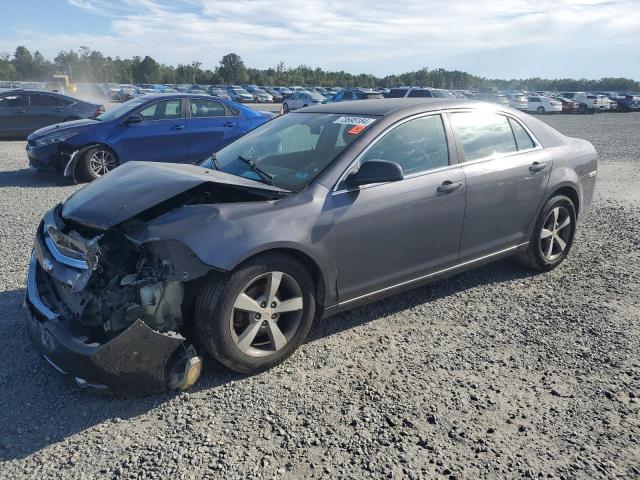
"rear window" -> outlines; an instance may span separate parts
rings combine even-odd
[[[512,129],[506,116],[491,113],[479,112],[461,112],[450,115],[453,128],[463,147],[465,161],[469,161],[488,157],[500,153],[508,153],[517,151],[517,147]]]
[[[191,117],[194,118],[198,118],[221,117],[227,115],[224,106],[220,103],[215,101],[203,99],[190,99]]]
[[[509,117],[509,122],[513,131],[517,146],[518,151],[523,150],[534,148],[535,144],[529,135],[523,127],[516,121],[510,118]]]
[[[56,97],[51,95],[37,94],[30,94],[30,105],[33,107],[53,107],[62,106],[62,102]]]
[[[418,97],[422,98],[427,97],[431,97],[433,96],[429,90],[425,90],[415,89],[417,90],[413,90],[409,93],[408,97],[416,98]]]
[[[387,96],[387,98],[403,98],[406,94],[407,90],[405,89],[391,89]]]

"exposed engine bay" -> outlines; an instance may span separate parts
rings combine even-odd
[[[57,206],[46,214],[38,230],[34,247],[27,299],[33,307],[42,304],[49,321],[29,326],[32,339],[50,363],[63,370],[77,362],[79,355],[91,364],[86,377],[75,377],[80,386],[102,386],[101,376],[109,376],[110,390],[130,393],[128,385],[133,383],[132,390],[149,393],[167,388],[187,389],[198,379],[202,366],[202,359],[197,353],[193,333],[192,311],[199,280],[216,269],[204,263],[188,248],[180,242],[169,239],[150,239],[145,236],[147,222],[186,205],[264,201],[274,199],[274,191],[252,191],[222,184],[203,183],[136,213],[122,222],[107,228],[97,228],[64,217],[62,204]],[[71,351],[66,352],[50,338],[55,328],[72,339]],[[51,358],[62,353],[55,363]]]

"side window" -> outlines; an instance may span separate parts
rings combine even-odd
[[[26,95],[8,95],[0,98],[0,108],[13,108],[26,107],[29,105],[28,100]]]
[[[463,113],[454,113],[450,115],[452,126],[463,147],[465,161],[473,160],[491,156],[497,153],[507,153],[517,151],[514,135],[506,116],[492,113],[476,112],[465,112]]]
[[[405,176],[449,165],[448,148],[444,126],[440,115],[432,115],[411,120],[401,124],[389,132],[372,147],[363,157],[360,164],[373,159],[392,161],[400,165]]]
[[[221,103],[215,101],[203,99],[190,99],[191,118],[199,118],[222,117],[227,115],[224,107]]]
[[[513,131],[517,146],[517,150],[524,150],[534,148],[535,144],[525,129],[516,121],[510,118],[509,117],[509,122]]]
[[[344,100],[352,100],[353,98],[353,93],[351,92],[344,92],[343,99]]]
[[[63,105],[58,98],[50,95],[38,94],[30,94],[30,103],[31,107],[58,107]]]
[[[408,97],[416,98],[417,97],[423,98],[424,97],[432,97],[432,93],[428,90],[424,90],[416,89],[414,90],[413,90],[409,93]]]
[[[143,118],[143,120],[151,121],[154,120],[159,120],[176,119],[181,117],[181,99],[174,99],[172,100],[168,100],[157,102],[143,109],[139,113]]]

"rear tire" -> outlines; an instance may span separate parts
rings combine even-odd
[[[79,177],[84,180],[89,182],[98,179],[119,165],[117,157],[113,151],[107,147],[101,146],[92,148],[86,151],[80,159],[76,167]]]
[[[285,113],[289,113],[290,110],[288,104],[285,102],[283,105],[283,112]]]
[[[541,271],[549,271],[557,267],[567,256],[572,246],[576,224],[576,214],[573,202],[567,197],[563,195],[556,195],[546,202],[539,215],[526,251],[516,257],[519,262],[529,268]]]
[[[199,341],[212,356],[231,370],[242,373],[253,373],[268,369],[283,362],[302,344],[313,323],[316,309],[315,286],[307,270],[293,258],[280,254],[266,254],[246,262],[230,273],[213,275],[206,281],[198,295],[195,306],[195,323]]]

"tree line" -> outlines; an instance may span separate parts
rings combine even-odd
[[[415,71],[381,77],[368,74],[353,74],[342,71],[328,71],[303,65],[288,68],[281,62],[274,67],[265,69],[247,68],[239,55],[230,53],[222,57],[218,66],[212,69],[203,69],[200,61],[173,66],[160,63],[149,56],[135,56],[128,59],[107,56],[84,45],[77,50],[60,51],[51,62],[38,51],[32,52],[24,46],[18,46],[13,54],[6,52],[0,53],[0,80],[47,81],[56,73],[67,74],[76,82],[115,83],[209,84],[308,85],[331,87],[335,86],[390,87],[409,85],[451,89],[474,89],[482,87],[496,87],[502,90],[522,89],[526,90],[573,91],[640,91],[640,82],[625,78],[577,79],[547,79],[539,78],[517,79],[490,79],[455,70],[421,68]]]

